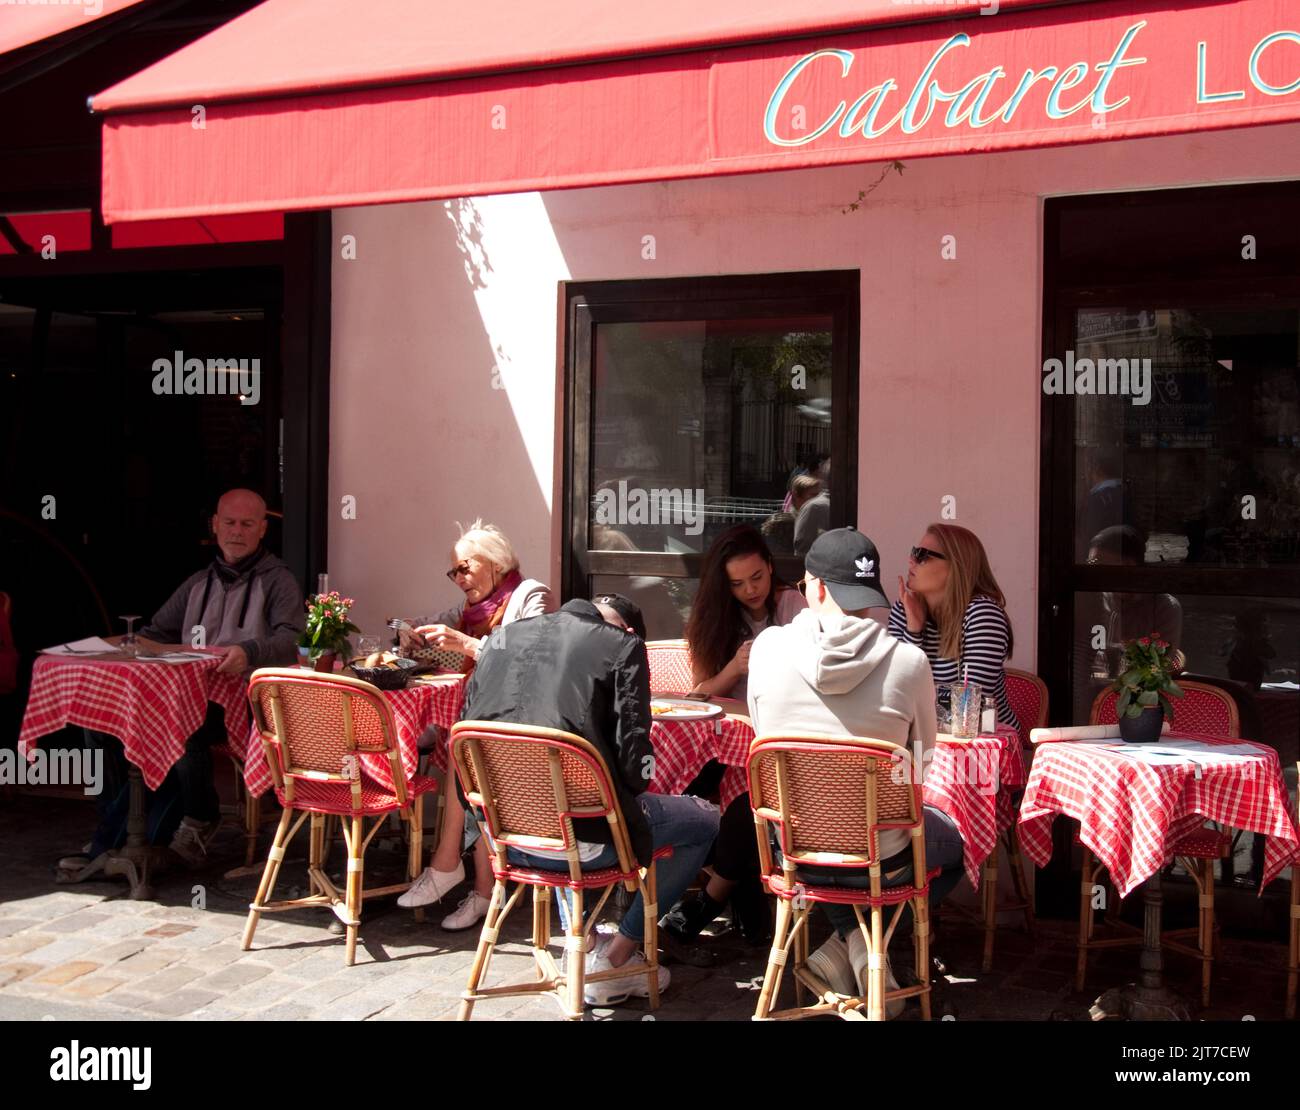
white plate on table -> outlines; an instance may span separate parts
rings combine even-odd
[[[723,714],[723,706],[696,700],[658,697],[651,699],[652,719],[666,721],[707,720]]]

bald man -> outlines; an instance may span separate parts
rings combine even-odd
[[[232,489],[222,496],[210,524],[221,554],[209,566],[186,579],[140,633],[144,637],[164,642],[227,647],[219,672],[242,673],[257,667],[291,665],[296,659],[296,643],[305,623],[304,595],[292,572],[276,557],[260,547],[267,528],[265,501],[248,489]]]
[[[219,672],[243,674],[256,667],[293,665],[297,657],[297,640],[305,625],[304,593],[286,564],[261,546],[267,527],[265,500],[250,489],[233,489],[221,496],[210,524],[220,552],[207,567],[186,578],[140,632],[141,637],[163,643],[225,648]],[[186,863],[196,867],[206,862],[206,848],[219,822],[219,799],[212,781],[211,746],[225,738],[224,713],[209,703],[207,719],[193,736],[150,810],[163,809],[168,794],[176,794],[182,816],[170,846]],[[87,852],[90,859],[119,844],[124,830],[123,791],[113,789],[115,782],[125,783],[125,762],[119,740],[87,729],[89,742],[106,750],[107,789],[101,793],[101,821]],[[85,857],[80,853],[59,860],[59,870],[72,872]],[[165,837],[165,818],[150,820],[155,836]]]

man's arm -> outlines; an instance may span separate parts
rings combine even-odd
[[[190,643],[188,630],[182,628],[189,594],[194,583],[200,575],[196,574],[189,577],[182,583],[154,614],[146,626],[139,630],[138,636],[162,643],[175,644]]]
[[[614,673],[616,726],[614,744],[618,766],[617,773],[631,793],[638,795],[645,792],[654,776],[653,749],[649,739],[651,727],[649,669],[645,646],[640,640],[628,634],[626,644],[616,659]]]
[[[292,573],[284,572],[270,576],[266,584],[267,594],[267,622],[270,630],[265,637],[243,641],[238,645],[247,657],[249,669],[265,666],[288,666],[296,659],[297,641],[305,627],[305,598]]]

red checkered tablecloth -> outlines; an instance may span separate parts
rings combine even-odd
[[[121,739],[127,760],[140,768],[144,783],[155,790],[184,752],[186,740],[203,724],[209,700],[223,707],[229,744],[237,756],[245,751],[249,717],[243,676],[216,673],[220,658],[175,664],[105,659],[81,659],[47,655],[38,657],[33,669],[30,693],[20,732],[18,751],[26,758],[32,758],[37,740],[70,724],[107,733]]]
[[[748,721],[739,717],[722,716],[704,720],[653,720],[650,738],[656,762],[648,790],[663,794],[680,794],[710,761],[716,761],[726,766],[719,788],[721,809],[725,810],[735,798],[747,790],[746,769],[750,744],[756,734]]]
[[[1021,743],[1017,731],[1008,727],[999,727],[997,736],[983,736],[959,742],[937,744],[923,779],[923,800],[951,817],[964,841],[964,869],[974,888],[978,889],[981,865],[994,849],[1000,832],[1010,827],[1015,819],[1011,796],[1015,789],[1025,784],[1026,778]]]
[[[416,772],[419,760],[418,740],[431,724],[447,730],[459,718],[467,676],[455,675],[431,680],[421,680],[401,690],[384,692],[392,711],[397,730],[400,757],[408,778]],[[248,737],[249,748],[244,767],[245,783],[250,792],[259,797],[272,787],[272,779],[261,740],[253,725]],[[362,761],[366,772],[384,789],[392,790],[391,775],[385,757],[363,756]],[[430,752],[439,769],[445,771],[447,755],[445,743]]]
[[[1123,742],[1052,742],[1037,747],[1021,806],[1020,829],[1024,853],[1040,868],[1051,859],[1051,820],[1057,812],[1079,821],[1081,840],[1104,865],[1123,898],[1172,859],[1171,846],[1210,818],[1231,829],[1249,830],[1267,836],[1261,891],[1290,863],[1300,860],[1300,838],[1292,820],[1277,752],[1263,745],[1193,733],[1170,733],[1160,741],[1195,740],[1205,746],[1195,758],[1150,764],[1125,756]],[[1227,754],[1216,762],[1214,747],[1237,745],[1237,757]]]

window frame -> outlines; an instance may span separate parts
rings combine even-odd
[[[840,270],[739,275],[560,283],[560,295],[564,326],[564,390],[562,508],[563,513],[561,590],[563,598],[586,597],[591,576],[632,575],[697,579],[702,565],[703,554],[593,551],[587,547],[587,509],[590,499],[591,432],[595,400],[593,388],[596,329],[601,324],[752,318],[756,321],[800,315],[828,315],[832,321],[832,383],[831,484],[833,491],[829,526],[837,527],[856,522],[860,318],[860,270]],[[776,557],[777,573],[791,573],[786,564],[803,562],[792,557]]]

